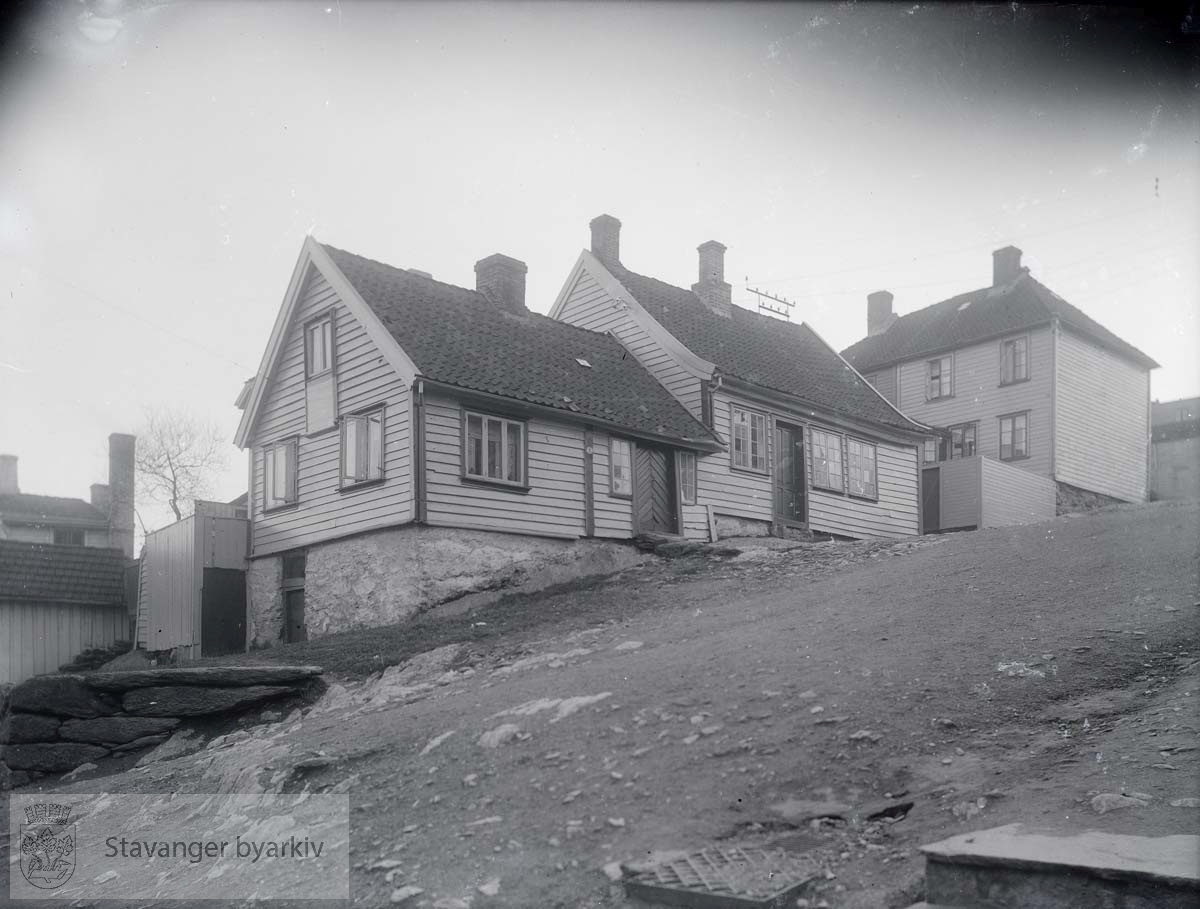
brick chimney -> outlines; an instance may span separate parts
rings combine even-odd
[[[497,253],[476,262],[475,266],[477,290],[496,306],[510,313],[523,314],[527,312],[525,304],[525,291],[527,267],[525,263],[505,255]]]
[[[690,288],[712,312],[725,317],[731,317],[731,287],[724,279],[724,255],[727,249],[722,243],[710,240],[698,246],[699,260],[699,281]]]
[[[899,317],[893,313],[893,294],[885,290],[868,294],[868,336],[878,335],[886,331]]]
[[[109,546],[123,551],[128,559],[134,556],[134,506],[136,437],[128,434],[114,433],[109,435]]]
[[[1025,271],[1021,264],[1022,250],[1012,245],[993,251],[993,286],[998,287],[1009,283],[1014,280]]]
[[[617,218],[607,214],[602,214],[593,219],[590,223],[591,233],[591,252],[604,264],[616,264],[620,263],[619,250],[619,242],[621,223]]]
[[[18,456],[7,454],[0,454],[0,495],[19,495],[18,470]]]
[[[90,501],[93,506],[107,515],[110,511],[111,505],[111,490],[108,484],[91,484],[90,489]]]

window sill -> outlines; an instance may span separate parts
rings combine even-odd
[[[609,497],[612,498],[631,501],[633,497],[632,492],[626,493],[614,492],[610,490]]]
[[[386,479],[384,476],[376,479],[367,480],[341,485],[339,487],[339,492],[344,493],[352,493],[363,489],[377,487],[383,485]]]
[[[926,403],[934,403],[954,399],[956,396],[953,394],[946,395],[937,397],[926,397]]]
[[[759,469],[735,465],[731,461],[730,466],[730,471],[759,476],[769,476],[769,470],[765,468]]]
[[[492,479],[464,475],[460,477],[460,482],[467,485],[484,487],[516,494],[526,494],[533,488],[528,485]]]
[[[1025,378],[1009,381],[1008,382],[1002,381],[1000,382],[998,387],[1008,387],[1016,385],[1027,384],[1030,380],[1029,376]]]
[[[336,422],[325,427],[308,432],[303,435],[303,439],[314,439],[328,434],[335,431],[339,428]]]
[[[262,516],[272,515],[297,509],[299,505],[298,501],[269,507],[264,507],[260,513]]]
[[[877,504],[879,500],[877,495],[874,496],[862,495],[851,493],[847,493],[847,497],[855,500],[873,503]]]
[[[846,496],[846,492],[842,489],[823,486],[819,484],[813,483],[811,487],[813,491],[826,493],[841,496]]]

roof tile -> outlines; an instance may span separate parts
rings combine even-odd
[[[123,604],[125,599],[124,576],[125,558],[120,550],[77,546],[70,546],[7,540],[0,540],[0,599],[42,600],[56,602],[77,602],[101,604]]]

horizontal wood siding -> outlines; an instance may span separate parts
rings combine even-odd
[[[1053,480],[1034,475],[1005,463],[986,458],[980,462],[981,474],[982,527],[990,527],[1034,523],[1052,519],[1056,513],[1057,488]]]
[[[536,419],[527,420],[529,491],[524,493],[464,481],[461,476],[461,407],[450,398],[426,397],[426,473],[427,519],[429,524],[545,536],[574,538],[584,535],[584,457],[582,428]]]
[[[1030,457],[1013,463],[1023,469],[1046,476],[1051,474],[1051,441],[1052,337],[1049,327],[1030,332],[1029,381],[1001,386],[1001,339],[961,348],[954,353],[954,396],[947,399],[926,402],[928,358],[902,363],[899,368],[899,410],[920,422],[941,427],[978,420],[977,454],[999,460],[999,416],[1029,410],[1028,432]]]
[[[701,418],[701,384],[698,378],[680,366],[633,318],[623,304],[612,298],[585,269],[566,299],[558,317],[562,321],[600,333],[611,332],[634,356],[665,387],[697,418]]]
[[[918,534],[919,525],[917,462],[916,449],[876,441],[878,501],[870,501],[811,488],[811,457],[806,456],[809,472],[809,522],[811,530],[861,538],[889,537]],[[815,428],[836,431],[813,422]]]
[[[107,647],[119,640],[129,641],[128,611],[124,606],[102,606],[34,601],[0,601],[0,683],[18,683],[35,675],[53,673],[87,649]]]
[[[1064,329],[1059,336],[1057,394],[1057,424],[1056,479],[1075,486],[1130,501],[1145,499],[1147,481],[1149,373]]]
[[[252,505],[254,518],[253,555],[271,554],[351,534],[407,522],[413,518],[411,455],[411,392],[405,383],[386,361],[361,324],[341,302],[319,271],[312,271],[287,335],[281,357],[252,438]],[[302,326],[308,318],[333,308],[335,315],[335,352],[336,401],[339,416],[378,404],[386,404],[385,427],[384,483],[351,491],[339,491],[340,433],[336,428],[307,437]],[[271,442],[299,435],[298,506],[268,514],[262,514],[263,446]]]
[[[687,539],[710,542],[710,532],[707,507],[701,503],[696,505],[682,505],[682,512],[683,521],[682,532]]]
[[[869,382],[889,401],[894,405],[898,406],[897,367],[892,366],[866,376]]]
[[[143,556],[146,560],[143,582],[145,586],[144,628],[139,628],[139,643],[152,652],[199,644],[200,576],[197,562],[196,521],[205,519],[193,516],[146,535]]]
[[[960,459],[943,462],[934,467],[940,474],[939,487],[940,509],[940,529],[977,528],[980,524],[981,458],[977,456],[972,458]]]
[[[714,512],[718,514],[769,522],[773,520],[773,485],[769,471],[773,462],[772,454],[773,434],[769,426],[767,434],[768,474],[761,474],[732,469],[731,407],[736,399],[720,389],[713,394],[713,410],[715,429],[731,446],[726,450],[697,457],[698,504],[711,506]],[[770,415],[766,408],[742,403],[746,408]]]
[[[593,474],[595,533],[596,537],[625,539],[633,537],[632,501],[628,498],[611,496],[610,488],[610,436],[603,432],[594,432]]]

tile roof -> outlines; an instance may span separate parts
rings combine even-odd
[[[857,368],[865,372],[895,363],[989,339],[1004,334],[1048,324],[1053,318],[1099,345],[1145,368],[1158,367],[1155,361],[1111,332],[1026,273],[1014,281],[996,288],[988,287],[955,296],[899,318],[885,332],[864,338],[843,351],[843,356]]]
[[[0,599],[41,600],[55,602],[78,602],[100,604],[125,604],[124,572],[125,558],[120,550],[77,546],[70,546],[7,540],[0,540]]]
[[[484,392],[559,410],[578,421],[589,419],[656,436],[715,445],[721,441],[698,421],[612,337],[566,324],[535,313],[511,314],[490,303],[482,294],[380,263],[322,244],[332,259],[426,378],[472,391]]]
[[[695,293],[631,271],[617,264],[605,265],[648,313],[692,352],[715,365],[725,375],[804,399],[813,405],[842,415],[911,431],[925,428],[901,415],[845,363],[808,325],[784,322],[733,305],[730,318],[719,316],[706,307]]]
[[[68,523],[74,526],[94,526],[105,529],[108,525],[108,516],[94,506],[82,499],[25,494],[0,494],[0,520],[46,523]]]

